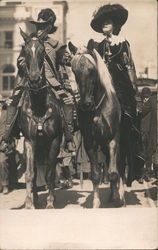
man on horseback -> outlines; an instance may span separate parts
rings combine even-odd
[[[48,36],[48,34],[52,34],[58,29],[54,24],[56,20],[56,16],[53,10],[46,8],[48,9],[43,9],[39,12],[37,21],[29,21],[36,26],[36,36],[40,36],[44,32],[46,33],[44,42],[45,50],[45,59],[44,63],[46,79],[59,100],[62,108],[63,121],[64,125],[65,144],[65,148],[70,152],[75,151],[75,146],[73,140],[73,114],[74,104],[71,87],[66,70],[66,66],[70,66],[70,61],[71,59],[69,54],[66,50],[66,46],[58,41],[53,39]],[[9,137],[16,118],[17,111],[17,107],[22,96],[23,91],[25,86],[27,82],[26,75],[26,67],[24,53],[23,52],[23,47],[17,60],[18,72],[18,77],[17,84],[14,90],[13,94],[9,99],[8,103],[7,114],[6,129],[3,137],[6,142]]]
[[[138,157],[140,165],[140,161],[144,165],[144,156],[142,152],[141,145],[141,137],[138,124],[137,113],[138,103],[140,99],[136,83],[136,73],[135,68],[130,49],[130,46],[127,40],[122,37],[118,36],[119,32],[126,21],[128,17],[128,12],[122,5],[116,4],[108,4],[100,7],[94,14],[91,24],[92,29],[99,33],[102,33],[104,37],[103,41],[99,43],[91,39],[89,42],[99,53],[103,59],[108,68],[110,74],[112,78],[113,84],[118,98],[121,105],[122,115],[122,124],[126,124],[124,128],[130,127],[133,134],[132,138],[136,138],[137,142],[135,146],[137,148],[136,157]],[[123,140],[127,140],[122,136]],[[121,132],[124,134],[124,131]]]

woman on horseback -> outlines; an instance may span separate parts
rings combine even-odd
[[[91,25],[92,29],[99,33],[103,33],[104,39],[100,43],[90,40],[89,43],[92,43],[103,59],[109,70],[116,93],[118,98],[121,105],[122,115],[122,124],[131,128],[130,130],[136,143],[137,153],[136,151],[136,156],[139,160],[139,165],[141,161],[144,165],[144,159],[143,154],[141,150],[141,139],[138,122],[137,115],[137,105],[140,99],[136,83],[137,78],[135,68],[130,49],[130,45],[128,41],[119,35],[121,28],[127,20],[128,16],[128,12],[122,5],[116,4],[109,4],[102,6],[94,13],[93,18],[90,25]],[[123,126],[122,135],[125,131]],[[124,140],[123,136],[122,137],[121,141]]]

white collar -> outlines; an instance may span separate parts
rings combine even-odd
[[[124,42],[125,40],[125,38],[115,35],[111,35],[113,36],[109,37],[108,41],[109,40],[111,46],[118,45],[120,43]]]

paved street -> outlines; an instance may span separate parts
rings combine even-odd
[[[100,185],[101,209],[87,209],[92,207],[92,183],[88,180],[84,180],[82,190],[78,179],[73,179],[73,188],[67,189],[56,189],[55,193],[56,195],[56,209],[50,210],[45,209],[31,210],[24,209],[25,189],[14,190],[7,195],[0,194],[0,249],[15,249],[19,250],[26,249],[37,249],[41,250],[46,249],[122,249],[157,249],[158,244],[157,237],[158,228],[157,221],[157,210],[156,206],[157,202],[157,191],[156,182],[153,178],[150,183],[144,182],[144,184],[139,184],[135,181],[130,189],[126,187],[125,197],[126,201],[126,207],[120,208],[113,208],[113,205],[108,201],[109,195],[109,185]],[[47,192],[39,192],[40,208],[45,208]]]
[[[82,189],[79,180],[75,179],[73,181],[73,187],[69,189],[56,189],[55,193],[56,199],[55,208],[59,209],[62,208],[92,208],[92,182],[89,180],[84,180]],[[127,207],[155,207],[157,203],[157,193],[156,180],[152,179],[149,183],[144,181],[144,184],[140,184],[135,180],[131,188],[125,186],[125,198]],[[25,188],[21,189],[15,190],[6,195],[0,194],[0,209],[23,209],[24,205],[25,193],[26,193]],[[109,185],[102,184],[100,186],[101,208],[112,208],[113,204],[109,202],[109,198],[110,190]],[[46,204],[47,191],[43,192],[39,192],[39,199],[40,209],[45,208]]]

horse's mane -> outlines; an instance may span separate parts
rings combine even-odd
[[[83,46],[79,48],[78,48],[75,60],[74,59],[72,63],[74,69],[77,69],[78,65],[78,63],[83,55],[85,57],[94,65],[95,69],[96,68],[100,81],[100,83],[104,88],[106,92],[107,98],[111,99],[111,95],[116,93],[113,86],[112,79],[109,72],[107,67],[100,55],[95,48],[93,51],[89,50],[87,50],[87,47]]]
[[[106,90],[107,96],[108,97],[110,98],[112,94],[115,94],[115,91],[113,86],[112,79],[109,72],[107,67],[100,55],[96,50],[97,49],[93,49],[93,52],[95,56],[96,60],[96,65],[100,81],[100,83],[104,88]]]

